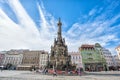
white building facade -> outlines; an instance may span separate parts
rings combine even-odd
[[[120,60],[118,56],[119,55],[114,55],[114,62],[117,70],[120,70]]]
[[[69,55],[71,55],[71,60],[72,64],[76,64],[76,68],[83,68],[82,59],[80,52],[69,52]]]
[[[102,48],[102,52],[107,64],[108,70],[112,70],[113,68],[114,67],[115,67],[114,61],[113,57],[111,53],[108,49]]]
[[[39,68],[45,68],[47,65],[49,57],[48,52],[43,51],[40,55],[39,60]]]
[[[24,55],[20,53],[16,50],[10,50],[12,51],[8,51],[5,55],[4,62],[3,60],[3,65],[11,64],[16,67],[17,67],[17,65],[21,64],[23,56]]]
[[[117,54],[120,61],[120,46],[116,47],[115,49],[117,52]]]

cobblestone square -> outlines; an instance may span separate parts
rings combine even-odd
[[[120,80],[120,71],[113,71],[109,72],[111,71],[107,72],[86,72],[86,74],[81,76],[66,76],[62,75],[64,76],[59,75],[54,77],[51,75],[45,75],[34,72],[26,71],[9,71],[5,70],[5,71],[0,72],[0,80]]]

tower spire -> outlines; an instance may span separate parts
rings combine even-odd
[[[58,31],[57,36],[58,42],[60,42],[62,38],[61,27],[62,25],[60,17],[57,24],[58,26]]]

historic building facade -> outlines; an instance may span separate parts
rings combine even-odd
[[[47,65],[48,56],[46,56],[48,53],[44,51],[28,51],[30,50],[26,51],[23,53],[23,57],[21,65],[20,65],[16,68],[19,70],[31,70],[32,68],[37,69],[41,67],[43,67]],[[41,58],[43,59],[40,59]]]
[[[57,25],[58,25],[57,39],[56,37],[54,40],[54,44],[55,45],[51,46],[51,53],[50,57],[49,66],[50,68],[54,68],[58,70],[61,70],[72,69],[71,61],[71,57],[72,56],[68,55],[68,49],[66,43],[65,45],[65,40],[66,39],[62,38],[62,31],[61,33],[62,27],[61,29],[62,24],[59,18],[59,21]]]
[[[7,51],[0,51],[0,66],[3,66],[3,62],[5,57],[5,53],[6,55]]]
[[[114,70],[114,68],[115,66],[113,57],[111,53],[108,49],[102,48],[102,52],[106,61],[108,69],[109,70]]]
[[[102,53],[101,47],[102,48],[100,45],[101,44],[96,43],[95,45],[91,45],[87,44],[81,45],[81,47],[79,49],[81,53],[82,57],[83,66],[85,71],[101,71],[106,69],[107,68],[106,63],[106,62]]]
[[[0,66],[3,66],[3,62],[5,54],[0,53]]]
[[[117,51],[118,58],[120,59],[120,46],[118,46],[114,49]]]
[[[120,70],[120,60],[118,56],[119,55],[115,55],[113,56],[114,58],[114,63],[117,70]]]
[[[71,60],[72,64],[75,64],[76,66],[76,68],[83,68],[82,60],[81,53],[79,52],[69,52],[69,55],[71,55]]]
[[[39,60],[39,68],[45,68],[47,66],[49,57],[48,52],[43,51],[40,55]]]
[[[21,64],[23,56],[20,52],[19,54],[19,51],[15,50],[12,50],[8,51],[5,55],[3,62],[3,65],[6,66],[9,64],[10,65],[12,66],[9,68],[14,69],[17,67],[17,66]]]

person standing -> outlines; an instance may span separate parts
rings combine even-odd
[[[1,73],[3,70],[4,66],[1,66]]]
[[[81,76],[81,69],[79,67],[78,71],[78,75]]]
[[[58,71],[54,70],[53,75],[54,76],[52,77],[57,76],[57,72]]]

